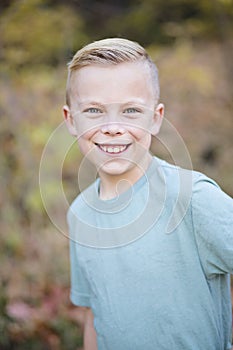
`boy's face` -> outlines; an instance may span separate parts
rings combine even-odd
[[[127,179],[127,172],[133,180],[135,170],[137,165],[144,167],[148,165],[151,158],[149,153],[149,149],[151,142],[151,135],[156,135],[159,131],[161,125],[163,114],[163,104],[155,105],[156,99],[149,68],[146,63],[139,63],[123,63],[116,65],[108,65],[104,66],[96,65],[87,66],[80,69],[73,73],[70,82],[71,86],[70,107],[64,106],[63,110],[65,119],[69,130],[71,134],[76,136],[81,151],[96,167],[100,175],[121,175]]]

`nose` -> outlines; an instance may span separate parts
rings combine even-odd
[[[102,133],[109,135],[121,135],[125,133],[123,132],[125,132],[123,127],[116,122],[110,122],[112,123],[104,124],[101,129]]]
[[[101,128],[101,132],[107,135],[113,135],[111,136],[117,135],[121,135],[125,133],[125,129],[123,125],[118,121],[116,121],[117,117],[116,115],[116,118],[111,117],[113,116],[108,115],[107,117],[106,115],[106,121],[102,124]]]

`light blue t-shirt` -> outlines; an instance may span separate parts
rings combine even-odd
[[[180,169],[154,157],[146,173],[126,192],[111,200],[104,201],[99,198],[98,193],[99,180],[78,196],[72,204],[68,213],[68,220],[70,233],[71,281],[71,300],[75,305],[92,307],[99,350],[231,350],[231,318],[230,275],[233,271],[233,200],[218,187],[214,181],[199,173]]]

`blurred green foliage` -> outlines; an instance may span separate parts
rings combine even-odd
[[[1,57],[4,63],[4,69],[7,67],[11,69],[16,68],[23,67],[34,64],[47,65],[57,65],[61,58],[68,56],[72,49],[81,45],[88,39],[83,30],[83,21],[81,17],[70,8],[62,4],[55,7],[49,7],[44,0],[32,0],[28,1],[18,1],[12,2],[11,6],[7,8],[1,18],[1,23],[0,27],[1,35]]]
[[[88,41],[108,36],[122,36],[139,41],[144,45],[149,45],[155,42],[159,44],[172,44],[176,40],[182,38],[195,40],[215,39],[226,40],[231,38],[233,22],[233,6],[231,0],[166,0],[135,0],[117,1],[69,0],[65,2],[60,0],[32,0],[28,1],[16,0],[2,2],[2,9],[0,29],[1,33],[1,58],[10,64],[11,68],[31,64],[55,65],[62,62],[70,56],[72,52]]]
[[[0,196],[1,218],[0,252],[1,276],[0,301],[0,348],[4,350],[13,349],[76,349],[82,345],[81,328],[81,318],[69,302],[69,268],[67,231],[59,232],[49,220],[41,198],[40,188],[38,184],[41,159],[45,145],[62,120],[61,109],[65,99],[66,65],[76,50],[89,41],[110,36],[123,36],[147,46],[149,52],[159,67],[161,84],[161,100],[166,104],[166,117],[183,137],[191,155],[194,168],[214,178],[229,194],[233,195],[232,180],[232,161],[233,157],[232,136],[232,44],[233,6],[231,0],[143,0],[94,1],[90,0],[14,0],[5,0],[0,2],[0,150],[1,192]],[[77,195],[77,171],[81,156],[76,146],[67,147],[66,138],[71,138],[68,134],[58,138],[55,147],[50,148],[46,165],[46,199],[56,220],[65,222],[66,216],[58,191],[61,187],[68,203]],[[169,150],[157,140],[153,141],[152,149],[157,155],[172,161]],[[175,138],[165,128],[161,132],[169,139],[174,151],[179,152]],[[59,175],[57,174],[57,162],[62,162]],[[60,154],[65,154],[62,160]]]

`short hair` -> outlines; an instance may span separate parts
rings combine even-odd
[[[157,103],[159,96],[160,90],[159,85],[158,70],[155,64],[144,48],[136,42],[121,38],[108,38],[106,39],[99,40],[91,43],[78,50],[71,61],[68,64],[68,74],[66,92],[66,101],[67,105],[70,105],[70,83],[71,77],[73,72],[83,67],[90,65],[114,65],[126,62],[145,62],[148,66],[150,68],[153,85],[155,92],[155,98]]]

